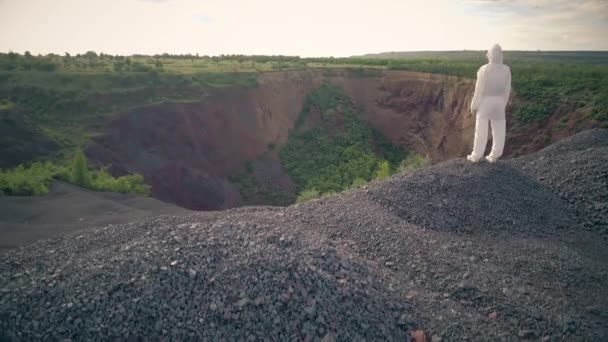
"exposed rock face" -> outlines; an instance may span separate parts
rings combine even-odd
[[[287,140],[290,130],[294,125],[307,95],[325,82],[339,86],[352,99],[363,118],[394,142],[421,153],[429,153],[434,160],[464,155],[468,150],[475,118],[467,111],[472,91],[472,82],[445,76],[402,71],[387,71],[375,70],[364,73],[346,70],[309,69],[305,70],[274,72],[261,74],[258,79],[258,86],[253,88],[235,87],[211,89],[196,103],[170,103],[146,107],[124,113],[108,125],[107,134],[95,140],[88,149],[88,155],[97,163],[111,164],[116,173],[140,172],[153,187],[153,196],[193,209],[213,210],[234,207],[242,204],[238,188],[228,180],[229,176],[242,169],[247,161],[258,160],[264,153],[271,156],[264,161],[274,173],[273,186],[293,192],[293,183],[281,169],[276,152]]]

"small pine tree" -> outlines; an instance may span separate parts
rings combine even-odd
[[[82,151],[78,151],[74,157],[72,163],[71,175],[71,179],[72,183],[79,185],[83,187],[87,187],[90,186],[90,175],[88,170],[86,157]]]

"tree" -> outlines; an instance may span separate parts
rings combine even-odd
[[[90,175],[88,170],[86,157],[82,151],[78,151],[74,157],[72,163],[71,175],[71,179],[72,183],[85,187],[88,187],[90,184]]]

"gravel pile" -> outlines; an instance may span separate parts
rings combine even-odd
[[[160,339],[175,340],[193,339],[334,341],[338,336],[340,340],[405,340],[409,325],[407,307],[388,291],[380,278],[360,261],[341,257],[333,244],[277,225],[282,214],[280,210],[248,208],[225,213],[221,216],[161,217],[127,225],[116,225],[98,229],[90,236],[76,236],[43,242],[0,256],[0,329],[8,338],[30,340],[51,339],[91,340],[96,338],[104,340]]]
[[[522,168],[525,173],[530,175],[546,186],[570,204],[577,211],[584,222],[585,227],[598,232],[608,239],[608,129],[594,129],[574,135],[533,154],[516,159],[512,163]]]
[[[454,160],[331,197],[285,208],[251,207],[225,211],[155,217],[130,223],[88,229],[0,254],[0,340],[257,340],[348,341],[371,340],[406,341],[411,329],[423,329],[433,341],[608,341],[608,251],[595,230],[580,230],[582,222],[559,196],[518,168],[523,159],[492,164]],[[590,162],[569,164],[567,171],[580,176],[580,184],[599,184],[594,173],[576,168],[590,166]],[[574,139],[571,145],[602,150],[602,138],[592,144]],[[600,191],[592,193],[592,200],[602,199]],[[574,149],[566,143],[563,151]]]
[[[399,175],[370,189],[370,195],[385,207],[394,212],[408,222],[424,227],[459,232],[484,231],[520,231],[532,234],[553,234],[557,229],[573,225],[572,216],[559,198],[516,168],[500,162],[496,164],[484,163],[474,164],[462,159],[455,159],[420,170],[404,176]]]

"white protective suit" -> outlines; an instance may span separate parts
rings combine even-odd
[[[492,139],[493,143],[491,153],[485,158],[490,162],[494,162],[502,155],[504,146],[506,130],[505,109],[510,96],[511,80],[511,75],[510,68],[503,64],[503,56],[501,46],[496,43],[487,53],[489,63],[483,66],[478,70],[474,96],[471,103],[471,112],[476,112],[476,125],[473,152],[466,158],[473,162],[477,162],[483,156],[488,138],[488,124],[491,123],[492,131]]]

